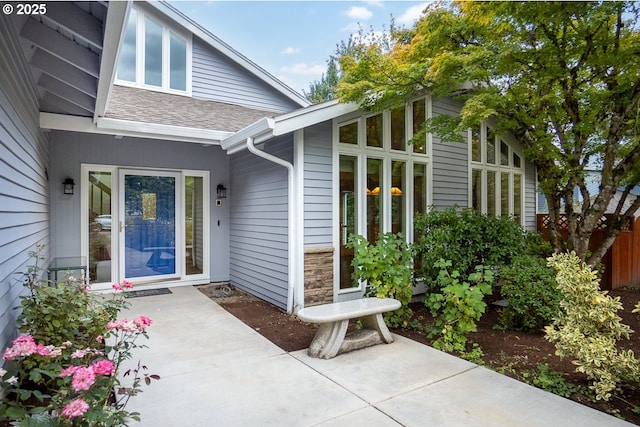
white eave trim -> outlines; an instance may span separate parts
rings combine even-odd
[[[206,145],[220,145],[221,141],[231,136],[234,132],[219,131],[168,125],[138,122],[107,118],[98,118],[95,124],[91,118],[48,113],[40,113],[40,127],[44,130],[57,130],[109,135],[120,136],[126,136],[153,139],[195,143]]]
[[[94,123],[105,114],[115,79],[116,71],[116,63],[125,29],[125,23],[131,8],[131,1],[121,2],[113,1],[108,4],[107,14],[101,59],[94,115]]]
[[[226,150],[228,154],[232,154],[247,148],[246,143],[247,138],[252,138],[257,144],[269,138],[290,133],[337,117],[357,111],[359,108],[356,103],[340,103],[336,100],[320,104],[312,105],[312,106],[281,115],[275,118],[263,118],[244,128],[226,139],[222,141],[221,147]]]

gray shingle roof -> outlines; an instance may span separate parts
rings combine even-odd
[[[258,110],[240,106],[212,101],[124,86],[114,85],[105,117],[131,121],[222,131],[235,132],[264,117],[275,117],[278,113],[274,112]]]

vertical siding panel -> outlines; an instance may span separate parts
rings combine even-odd
[[[16,336],[15,320],[18,312],[12,309],[19,305],[19,297],[23,291],[20,273],[34,262],[29,257],[29,252],[35,249],[36,245],[45,245],[43,267],[49,258],[48,187],[46,168],[49,162],[48,141],[38,127],[39,110],[35,90],[28,78],[30,73],[20,49],[17,35],[10,18],[2,13],[0,17],[0,72],[0,349]]]
[[[300,106],[281,94],[215,49],[194,36],[192,52],[192,93],[194,97],[243,106],[277,112],[288,112]]]
[[[244,151],[231,156],[231,187],[233,191],[230,197],[230,279],[233,285],[268,301],[285,310],[287,304],[288,276],[288,172],[285,168]],[[293,160],[293,139],[289,136],[284,138],[269,142],[264,147],[265,151],[290,162]]]
[[[326,122],[305,130],[304,171],[304,247],[311,247],[332,246],[332,214],[333,210],[332,189],[332,122]]]
[[[439,210],[456,205],[462,207],[468,207],[468,187],[469,183],[468,170],[468,151],[465,133],[465,143],[442,142],[437,135],[433,135],[432,151],[433,155],[433,205]],[[445,114],[453,116],[458,115],[461,108],[449,100],[433,100],[432,112],[434,117]]]

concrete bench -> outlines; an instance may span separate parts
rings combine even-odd
[[[321,324],[309,348],[308,353],[310,357],[326,359],[332,358],[339,354],[378,344],[394,342],[392,336],[383,319],[383,313],[399,309],[402,305],[399,301],[389,298],[364,298],[354,300],[303,308],[297,312],[297,317],[303,321],[312,323]],[[352,319],[359,319],[364,328],[347,334],[348,322]]]

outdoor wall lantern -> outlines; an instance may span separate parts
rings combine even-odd
[[[73,195],[74,193],[74,189],[75,183],[73,179],[71,178],[66,178],[63,182],[63,194],[68,195]]]
[[[226,193],[227,189],[225,188],[223,184],[218,184],[216,188],[217,196],[217,198],[221,199],[226,198]]]

